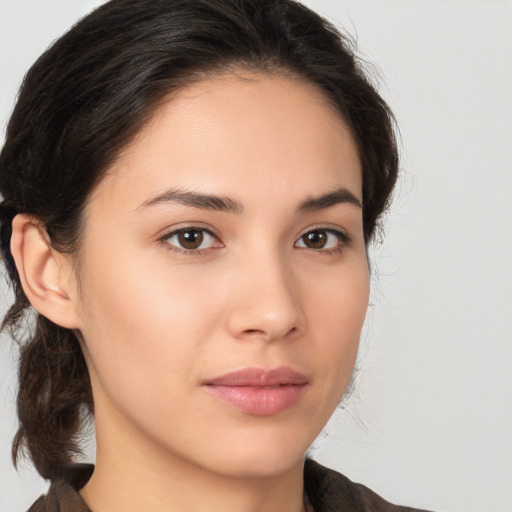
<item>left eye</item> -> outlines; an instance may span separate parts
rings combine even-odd
[[[183,250],[203,250],[211,248],[215,245],[216,239],[211,232],[204,229],[194,228],[184,228],[173,232],[165,237],[164,240],[169,244]]]
[[[297,247],[320,250],[333,249],[340,248],[347,242],[346,237],[344,234],[335,230],[325,229],[314,229],[302,235],[295,244]]]

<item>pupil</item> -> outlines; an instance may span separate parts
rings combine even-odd
[[[305,236],[305,243],[307,247],[314,248],[322,248],[325,246],[327,239],[326,233],[321,231],[312,231]]]
[[[199,248],[202,243],[204,237],[202,232],[198,230],[188,230],[184,231],[181,231],[178,236],[179,242],[182,247],[186,249],[195,249]]]

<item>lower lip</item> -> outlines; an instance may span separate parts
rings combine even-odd
[[[220,400],[233,406],[247,414],[257,416],[269,416],[277,414],[293,406],[299,401],[306,389],[306,384],[291,384],[275,387],[238,386],[206,385],[206,389]]]

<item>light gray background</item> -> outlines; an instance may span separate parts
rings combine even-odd
[[[403,171],[384,246],[372,252],[376,267],[372,301],[363,338],[357,395],[313,449],[317,459],[362,482],[393,501],[444,511],[512,512],[512,273],[510,269],[512,258],[512,2],[505,0],[308,0],[308,4],[357,37],[362,55],[379,66],[383,81],[381,91],[396,113],[403,137]],[[0,0],[0,121],[2,132],[23,74],[40,52],[75,20],[102,1],[86,0]],[[16,426],[14,407],[16,351],[4,335],[0,348],[0,512],[25,510],[46,487],[29,468],[16,474],[10,463],[10,442]],[[0,303],[10,299],[2,283]]]

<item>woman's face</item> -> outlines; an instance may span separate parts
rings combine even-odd
[[[123,460],[138,459],[157,465],[175,462],[225,475],[273,475],[302,462],[303,455],[335,409],[351,377],[368,300],[369,282],[362,226],[361,197],[361,167],[354,141],[347,127],[313,86],[280,77],[247,75],[243,78],[227,77],[196,83],[169,99],[129,145],[93,193],[87,207],[80,270],[79,326],[93,386],[98,442],[98,458],[121,451]]]

